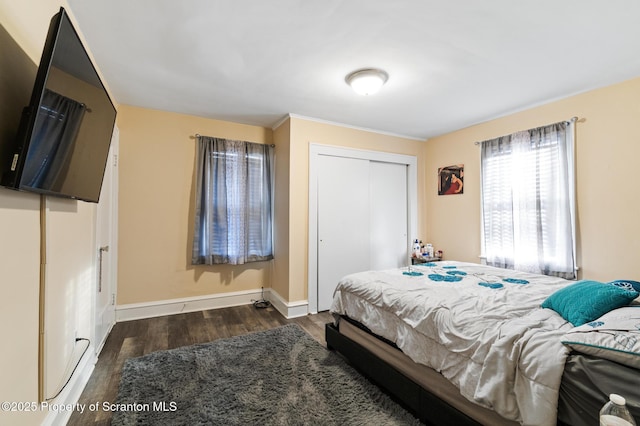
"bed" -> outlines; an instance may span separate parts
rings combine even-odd
[[[634,415],[640,417],[640,393],[634,385],[640,376],[640,346],[628,342],[624,350],[607,351],[601,337],[617,327],[613,333],[627,333],[630,340],[640,341],[640,319],[633,325],[638,294],[633,282],[613,283],[577,282],[469,263],[447,261],[412,266],[410,270],[369,271],[346,276],[338,284],[331,309],[336,321],[326,326],[327,345],[343,354],[357,368],[400,400],[422,420],[439,424],[543,425],[566,424],[584,424],[585,419],[597,419],[597,411],[604,402],[605,392],[616,392],[615,382],[631,382],[631,386],[622,387]],[[603,368],[599,382],[606,377],[609,386],[597,392],[587,386],[596,376],[584,372],[596,364]],[[592,321],[612,312],[626,318],[630,321]],[[584,341],[585,336],[600,335],[598,343]]]

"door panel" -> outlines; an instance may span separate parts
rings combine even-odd
[[[407,265],[409,240],[408,235],[407,188],[407,166],[403,164],[371,161],[370,166],[370,173],[371,179],[370,184],[371,196],[370,211],[371,219],[370,234],[371,242],[370,269],[375,270],[389,269],[402,267]]]
[[[339,280],[344,276],[351,273],[368,270],[370,265],[369,234],[370,225],[369,204],[369,160],[320,155],[319,160],[318,183],[318,312],[330,309],[334,291]]]
[[[116,264],[117,258],[117,185],[118,129],[115,128],[111,144],[108,161],[106,167],[99,202],[97,208],[96,230],[97,250],[97,285],[95,291],[95,302],[94,335],[96,351],[99,353],[115,321]]]

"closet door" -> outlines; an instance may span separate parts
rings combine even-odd
[[[407,165],[403,164],[379,162],[362,159],[320,155],[318,169],[318,264],[318,312],[330,309],[335,289],[340,279],[346,275],[360,271],[398,268],[408,264],[408,233]]]
[[[408,230],[407,165],[402,164],[370,161],[370,168],[370,248],[370,269],[375,270],[391,269],[406,266],[408,262],[408,250],[409,245]]]
[[[369,233],[370,229],[370,173],[368,160],[320,155],[319,159],[318,176],[318,312],[330,309],[334,291],[340,278],[354,272],[368,270],[370,265]]]

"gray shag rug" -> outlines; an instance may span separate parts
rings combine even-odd
[[[326,349],[294,323],[274,329],[197,345],[157,352],[127,360],[124,366],[118,394],[112,414],[112,425],[391,425],[419,425],[419,421],[348,365],[340,356]]]

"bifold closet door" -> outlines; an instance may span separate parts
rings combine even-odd
[[[337,283],[344,276],[353,272],[368,270],[370,265],[369,234],[370,225],[369,196],[369,160],[320,155],[319,159],[318,182],[318,311],[324,311],[330,308]]]

